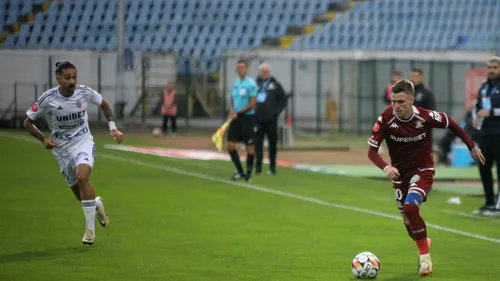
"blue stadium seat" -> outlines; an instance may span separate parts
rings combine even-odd
[[[94,41],[93,36],[87,36],[83,37],[80,37],[76,38],[75,42],[75,46],[76,46],[76,42],[78,42],[82,44],[83,45],[78,45],[78,49],[87,50],[92,49],[94,45],[95,42]]]
[[[5,10],[5,13],[7,13],[7,17],[5,21],[5,24],[14,24],[17,22],[17,18],[20,13],[19,5],[17,4],[11,4],[8,9]]]
[[[5,43],[4,44],[5,48],[12,49],[16,48],[15,47],[15,40],[17,39],[17,35],[13,35],[15,36],[10,36],[7,38]]]
[[[28,40],[26,48],[30,49],[37,48],[37,47],[39,44],[38,40],[40,36],[33,36],[33,35],[29,37]]]
[[[85,42],[84,41],[84,37],[82,36],[78,36],[74,39],[76,40],[73,42],[74,47],[75,46],[84,46]],[[83,47],[79,47],[81,48]]]
[[[50,47],[51,49],[55,49],[60,48],[61,42],[61,36],[59,35],[55,35],[54,37],[53,35],[52,41],[50,43]]]
[[[22,1],[22,7],[20,11],[21,14],[24,15],[31,13],[32,9],[32,4],[30,0],[24,0],[26,1]]]
[[[50,43],[49,36],[46,36],[42,35],[39,42],[38,43],[37,49],[38,48],[48,49],[50,47]]]

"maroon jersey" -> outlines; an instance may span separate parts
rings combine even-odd
[[[430,169],[434,167],[432,155],[431,138],[431,128],[448,128],[450,122],[447,115],[444,113],[413,106],[413,115],[407,120],[402,120],[398,118],[391,107],[387,108],[378,118],[374,125],[368,144],[372,147],[377,149],[384,139],[387,143],[391,161],[391,165],[397,168],[401,176],[404,177],[420,169]]]

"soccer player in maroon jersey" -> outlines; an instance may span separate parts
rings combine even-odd
[[[470,151],[472,157],[484,164],[485,159],[480,150],[456,122],[444,113],[413,106],[414,98],[414,87],[411,81],[405,79],[397,82],[391,87],[391,105],[378,118],[373,127],[372,134],[368,141],[369,147],[368,158],[378,167],[385,172],[386,176],[392,181],[398,207],[409,235],[416,243],[420,253],[418,264],[418,271],[421,276],[432,274],[433,267],[429,252],[431,241],[427,236],[425,223],[419,212],[420,204],[426,201],[428,193],[431,189],[435,173],[433,159],[431,153],[431,128],[448,128],[465,142]],[[378,152],[379,147],[384,139],[387,143],[391,164],[387,164],[380,156]]]

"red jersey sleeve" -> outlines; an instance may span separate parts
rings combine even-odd
[[[382,170],[389,165],[380,157],[378,152],[380,144],[384,141],[383,124],[383,115],[380,115],[374,125],[372,130],[372,134],[369,139],[367,143],[371,146],[368,151],[368,158],[378,167]]]
[[[465,143],[470,150],[476,146],[473,141],[461,127],[452,119],[448,117],[445,113],[434,111],[427,110],[426,121],[430,127],[437,128],[449,129]]]
[[[445,129],[449,127],[450,122],[448,117],[445,113],[436,111],[426,110],[425,115],[426,122],[427,122],[430,127],[435,128],[440,128]]]
[[[383,126],[383,119],[382,115],[380,116],[379,116],[372,129],[372,133],[368,141],[368,144],[372,147],[378,149],[381,143],[383,142],[384,138],[382,124]]]

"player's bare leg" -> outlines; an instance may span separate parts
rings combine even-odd
[[[85,215],[86,221],[86,226],[85,233],[81,241],[85,244],[92,245],[95,239],[95,223],[94,225],[96,211],[96,207],[95,192],[93,188],[90,183],[90,179],[91,167],[85,164],[81,164],[76,167],[77,184],[79,188],[80,192],[80,197],[83,210]]]
[[[71,185],[71,189],[74,195],[78,201],[81,201],[80,196],[80,189],[78,185],[79,184],[76,184],[72,186]]]
[[[248,144],[246,147],[247,155],[246,162],[246,166],[247,172],[245,176],[245,180],[248,182],[252,181],[251,180],[251,176],[254,163],[254,161],[255,149],[253,144]]]
[[[97,195],[95,199],[96,203],[96,216],[98,220],[102,227],[107,227],[109,224],[109,217],[105,210],[103,202],[104,201],[102,197],[98,196]],[[73,193],[78,201],[81,201],[80,196],[80,189],[78,185],[78,184],[75,185],[71,187]]]
[[[420,253],[419,261],[418,265],[419,269],[419,274],[423,276],[432,274],[433,270],[433,266],[429,251],[430,245],[430,241],[427,236],[425,222],[420,215],[419,211],[422,200],[421,194],[411,189],[406,198],[403,208],[404,215],[408,220],[410,222],[412,233]]]
[[[231,159],[235,166],[237,171],[232,177],[231,180],[238,180],[244,177],[243,169],[241,163],[239,156],[239,155],[236,149],[237,147],[237,143],[233,142],[228,142],[227,145],[227,150],[231,158]]]

